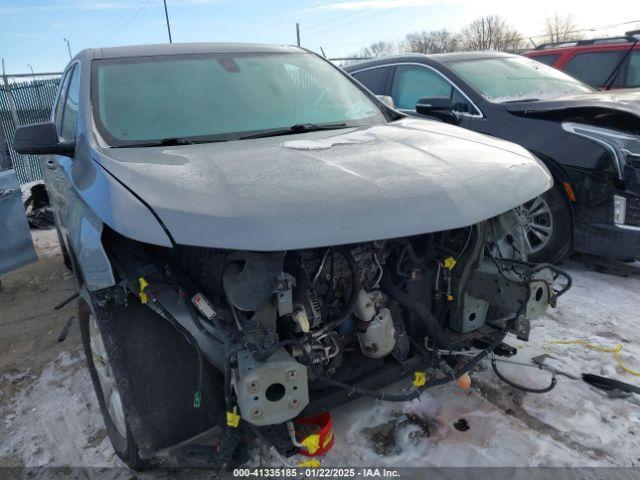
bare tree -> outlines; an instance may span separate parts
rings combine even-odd
[[[490,15],[474,21],[462,30],[460,35],[461,39],[461,45],[464,50],[515,50],[522,47],[522,36],[516,28],[508,25],[502,17],[495,15]]]
[[[414,32],[407,35],[403,44],[403,49],[408,52],[428,54],[429,53],[445,53],[455,51],[459,49],[459,37],[455,34],[445,29],[440,30]]]
[[[362,49],[356,56],[369,58],[382,57],[391,55],[397,52],[397,49],[395,43],[386,41],[381,41],[374,43],[369,46]]]
[[[545,42],[561,42],[583,38],[581,34],[576,33],[577,27],[573,21],[572,17],[570,15],[560,16],[557,13],[550,17],[545,18]]]

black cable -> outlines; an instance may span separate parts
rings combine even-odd
[[[394,299],[401,305],[415,313],[421,320],[424,324],[430,336],[440,348],[445,349],[449,348],[450,343],[440,325],[429,309],[423,304],[406,293],[396,286],[388,275],[384,275],[382,281],[385,292]]]
[[[522,311],[523,306],[522,304],[516,315],[509,320],[506,326],[486,348],[460,369],[456,370],[453,375],[431,380],[426,384],[410,393],[406,394],[389,394],[362,388],[328,378],[316,368],[309,354],[302,343],[296,340],[291,339],[280,341],[268,349],[260,350],[255,344],[248,344],[247,346],[252,352],[253,358],[257,361],[263,361],[267,359],[276,352],[279,348],[287,346],[295,346],[299,348],[307,364],[318,380],[328,385],[350,391],[352,394],[374,398],[380,400],[396,402],[404,402],[419,398],[421,392],[425,390],[436,386],[445,384],[457,379],[461,376],[468,372],[491,352],[503,341],[512,325]]]
[[[351,288],[349,302],[343,311],[336,319],[329,322],[327,324],[322,330],[327,331],[333,330],[349,318],[350,318],[357,304],[359,293],[362,288],[360,277],[355,259],[353,257],[350,252],[344,249],[340,252],[347,261],[351,275]],[[330,286],[329,290],[333,289]]]
[[[539,394],[546,393],[554,389],[557,383],[557,380],[553,371],[551,371],[552,376],[551,383],[547,387],[541,388],[537,388],[527,387],[516,383],[508,379],[498,370],[495,358],[491,358],[491,364],[492,368],[497,377],[504,382],[512,387],[525,392],[531,393],[535,393]]]

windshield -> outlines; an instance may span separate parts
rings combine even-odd
[[[354,126],[384,123],[386,119],[377,105],[339,70],[314,55],[305,53],[247,53],[150,57],[95,61],[93,66],[92,101],[97,125],[102,136],[111,146],[125,146],[176,138],[192,141],[213,141],[237,139],[252,133],[286,128],[302,124],[323,125],[341,123]]]
[[[495,103],[524,100],[537,100],[551,98],[566,94],[580,94],[594,91],[591,87],[565,74],[554,68],[524,57],[500,57],[448,63],[447,66],[484,96],[488,100]]]

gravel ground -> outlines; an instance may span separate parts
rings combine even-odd
[[[473,376],[472,389],[465,391],[455,386],[444,386],[425,393],[419,401],[397,405],[361,399],[333,411],[336,446],[323,460],[323,465],[372,466],[639,466],[640,458],[640,396],[613,397],[591,387],[578,378],[559,376],[557,389],[542,395],[522,394],[501,383],[486,365]],[[109,444],[82,354],[78,329],[76,324],[64,343],[57,342],[58,334],[70,317],[75,315],[74,303],[55,313],[52,306],[74,292],[74,280],[63,266],[54,230],[33,232],[40,261],[3,277],[0,297],[0,467],[88,467],[102,470],[101,477],[131,478],[127,469],[112,470],[122,465]],[[530,344],[509,340],[520,351],[513,361],[526,362],[538,354],[551,353],[549,364],[573,377],[588,372],[609,376],[640,386],[640,380],[619,368],[611,354],[597,352],[578,345],[549,345],[550,340],[584,339],[607,346],[624,343],[622,360],[637,371],[640,367],[640,335],[637,322],[640,309],[640,277],[623,278],[590,270],[570,261],[565,266],[574,278],[574,288],[560,301],[560,305],[534,324]],[[502,363],[504,373],[524,384],[541,385],[549,380],[547,372]],[[281,460],[257,449],[253,454],[252,464],[282,465]],[[163,472],[144,475],[164,478]],[[288,459],[293,464],[301,459]]]

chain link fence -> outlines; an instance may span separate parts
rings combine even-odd
[[[0,139],[4,138],[10,147],[13,140],[15,129],[19,126],[31,123],[48,121],[51,113],[60,80],[60,74],[56,73],[49,74],[31,74],[3,75],[0,84],[0,129],[2,133]],[[43,179],[38,157],[30,155],[19,155],[9,147],[9,157],[19,179],[22,184]]]

